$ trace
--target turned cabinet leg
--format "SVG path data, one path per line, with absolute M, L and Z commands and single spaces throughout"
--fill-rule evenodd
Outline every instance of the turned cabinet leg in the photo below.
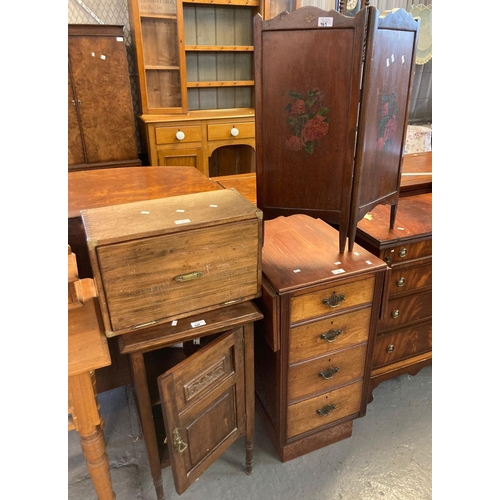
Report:
M 249 323 L 243 326 L 244 331 L 245 347 L 245 364 L 246 396 L 246 432 L 245 436 L 246 454 L 246 474 L 251 475 L 253 471 L 253 452 L 255 428 L 255 410 L 254 365 L 254 327 L 253 323 Z

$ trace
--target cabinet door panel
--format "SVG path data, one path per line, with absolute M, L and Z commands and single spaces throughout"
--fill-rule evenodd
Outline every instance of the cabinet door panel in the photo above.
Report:
M 137 143 L 135 139 L 135 128 L 126 55 L 123 39 L 118 42 L 119 37 L 110 36 L 100 37 L 70 36 L 68 42 L 69 56 L 84 138 L 88 163 L 93 163 L 126 160 L 137 157 Z
M 158 382 L 176 492 L 180 495 L 245 431 L 245 392 L 243 337 L 243 330 L 241 328 L 235 331 L 226 333 L 158 378 Z
M 85 157 L 80 128 L 78 120 L 76 96 L 74 94 L 71 82 L 71 78 L 69 74 L 68 79 L 68 165 L 79 165 L 85 163 Z

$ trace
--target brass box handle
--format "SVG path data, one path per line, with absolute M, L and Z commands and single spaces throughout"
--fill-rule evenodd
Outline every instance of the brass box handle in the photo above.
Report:
M 202 275 L 203 277 L 203 272 L 197 271 L 193 271 L 193 272 L 181 275 L 176 276 L 173 280 L 180 282 L 188 281 L 200 278 Z

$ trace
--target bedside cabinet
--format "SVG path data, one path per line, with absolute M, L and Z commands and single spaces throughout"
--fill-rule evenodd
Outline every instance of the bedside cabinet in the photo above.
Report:
M 386 222 L 390 208 L 386 206 L 378 206 L 368 214 L 358 225 L 357 242 L 386 262 L 390 268 L 384 288 L 381 312 L 377 325 L 377 337 L 374 351 L 370 390 L 370 402 L 373 398 L 372 391 L 383 381 L 407 373 L 414 375 L 423 367 L 432 363 L 432 192 L 400 199 L 394 230 L 388 229 Z
M 256 323 L 255 348 L 255 370 L 256 404 L 282 461 L 286 461 L 350 436 L 354 419 L 364 415 L 366 410 L 366 395 L 369 388 L 372 352 L 384 278 L 387 268 L 385 263 L 356 244 L 353 252 L 339 253 L 338 232 L 322 220 L 303 215 L 294 215 L 265 221 L 262 257 L 263 292 L 257 303 L 264 316 L 264 320 Z

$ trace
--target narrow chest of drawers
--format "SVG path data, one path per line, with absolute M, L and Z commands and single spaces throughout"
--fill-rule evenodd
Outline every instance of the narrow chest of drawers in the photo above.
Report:
M 414 375 L 423 367 L 431 363 L 432 357 L 432 193 L 400 198 L 395 224 L 392 230 L 388 227 L 389 206 L 378 206 L 364 219 L 358 224 L 357 240 L 359 244 L 385 261 L 389 267 L 384 287 L 381 311 L 377 324 L 377 334 L 373 358 L 370 393 L 382 381 L 407 373 Z
M 282 461 L 286 461 L 350 436 L 353 420 L 365 414 L 376 325 L 387 264 L 356 244 L 353 252 L 338 253 L 338 232 L 323 221 L 303 215 L 287 216 L 264 222 L 264 242 L 262 254 L 263 293 L 257 302 L 265 318 L 256 324 L 255 355 L 256 401 L 270 435 Z

